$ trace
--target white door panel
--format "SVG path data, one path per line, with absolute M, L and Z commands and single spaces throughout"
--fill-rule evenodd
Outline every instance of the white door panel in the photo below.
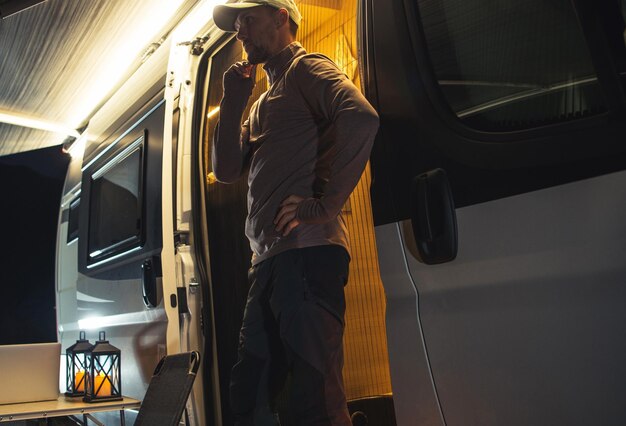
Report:
M 379 253 L 380 271 L 387 299 L 386 314 L 386 324 L 392 386 L 394 393 L 394 404 L 396 415 L 397 425 L 443 425 L 441 410 L 438 404 L 422 336 L 422 330 L 418 313 L 418 298 L 415 286 L 408 272 L 406 260 L 398 224 L 394 223 L 376 227 L 376 239 Z
M 414 240 L 409 220 L 401 224 L 408 265 L 419 294 L 420 319 L 434 379 L 447 425 L 566 425 L 615 424 L 626 419 L 626 364 L 623 357 L 626 345 L 626 171 L 464 208 L 457 210 L 459 250 L 457 259 L 445 264 L 429 266 L 416 261 Z

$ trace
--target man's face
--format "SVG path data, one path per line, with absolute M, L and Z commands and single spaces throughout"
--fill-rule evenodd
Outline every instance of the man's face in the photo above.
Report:
M 237 31 L 237 37 L 242 43 L 247 54 L 248 60 L 251 64 L 257 64 L 266 62 L 269 58 L 275 54 L 276 46 L 278 38 L 278 32 L 275 20 L 275 9 L 267 6 L 261 6 L 246 10 L 239 14 L 234 26 Z

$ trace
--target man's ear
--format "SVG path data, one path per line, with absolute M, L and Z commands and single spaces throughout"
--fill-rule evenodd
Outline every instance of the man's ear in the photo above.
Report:
M 277 27 L 278 28 L 279 28 L 286 24 L 288 25 L 289 17 L 289 13 L 286 9 L 282 8 L 277 11 L 276 16 L 275 23 Z

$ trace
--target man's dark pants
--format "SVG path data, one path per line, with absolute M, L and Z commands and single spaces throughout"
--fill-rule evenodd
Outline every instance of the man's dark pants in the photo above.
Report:
M 284 385 L 288 372 L 292 373 L 288 405 L 289 417 L 287 425 L 351 425 L 347 409 L 342 377 L 343 357 L 343 335 L 345 306 L 344 287 L 348 277 L 349 255 L 342 246 L 326 245 L 287 251 L 276 255 L 252 267 L 248 275 L 251 283 L 241 330 L 238 360 L 231 373 L 230 392 L 231 406 L 237 418 L 237 425 L 277 425 L 273 410 L 273 401 Z

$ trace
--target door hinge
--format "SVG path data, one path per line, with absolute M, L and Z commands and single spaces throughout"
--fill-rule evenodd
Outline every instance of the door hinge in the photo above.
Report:
M 208 39 L 207 35 L 205 37 L 196 37 L 194 40 L 190 41 L 181 42 L 176 45 L 181 46 L 190 46 L 190 54 L 197 56 L 204 52 L 203 44 L 204 45 Z

